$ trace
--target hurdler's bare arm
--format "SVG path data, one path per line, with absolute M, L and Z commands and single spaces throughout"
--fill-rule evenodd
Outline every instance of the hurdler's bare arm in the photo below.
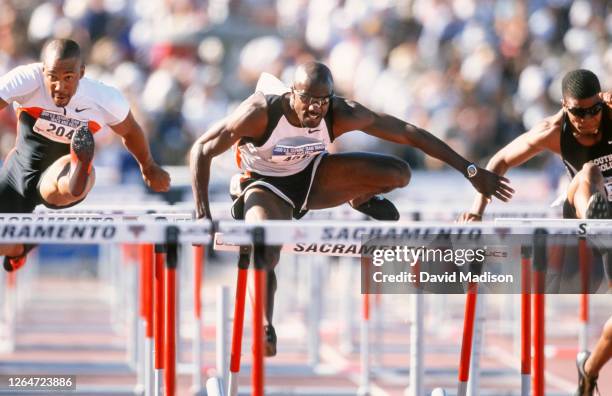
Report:
M 390 115 L 383 113 L 374 112 L 358 103 L 340 98 L 336 98 L 334 102 L 334 132 L 336 136 L 352 130 L 360 130 L 373 136 L 395 143 L 409 145 L 421 150 L 425 153 L 446 163 L 466 176 L 467 168 L 470 162 L 457 153 L 443 141 L 427 131 Z M 514 192 L 508 184 L 508 180 L 496 174 L 480 169 L 475 177 L 469 179 L 476 190 L 487 196 L 494 196 L 503 201 L 508 201 Z
M 486 169 L 491 171 L 499 175 L 504 175 L 509 169 L 520 165 L 537 155 L 540 152 L 548 150 L 560 155 L 561 154 L 560 141 L 560 136 L 563 119 L 563 112 L 559 111 L 558 113 L 541 121 L 531 129 L 515 139 L 496 153 L 487 164 Z M 489 200 L 481 194 L 477 194 L 475 198 L 470 212 L 461 214 L 460 221 L 472 221 L 481 219 Z
M 198 218 L 211 218 L 208 195 L 211 162 L 213 158 L 229 149 L 242 137 L 252 137 L 256 139 L 265 132 L 267 121 L 266 103 L 265 98 L 261 93 L 255 93 L 243 102 L 239 106 L 232 114 L 215 124 L 200 137 L 192 146 L 190 154 L 190 166 L 192 181 L 192 187 L 196 208 L 196 214 Z

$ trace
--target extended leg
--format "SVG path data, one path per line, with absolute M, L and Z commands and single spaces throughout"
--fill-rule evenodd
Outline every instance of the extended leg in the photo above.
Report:
M 607 203 L 607 193 L 606 193 L 601 172 L 597 166 L 591 163 L 586 163 L 583 167 L 572 180 L 568 188 L 568 201 L 575 209 L 578 218 L 604 218 L 609 217 L 609 211 Z
M 287 220 L 292 218 L 292 207 L 285 201 L 266 189 L 255 187 L 248 190 L 245 194 L 245 221 L 250 222 L 256 222 L 262 220 Z M 277 285 L 274 269 L 280 257 L 280 246 L 266 246 L 265 251 L 266 279 L 266 301 L 264 313 L 264 330 L 266 339 L 265 352 L 265 356 L 274 356 L 276 353 L 276 335 L 272 324 L 274 305 L 274 298 Z

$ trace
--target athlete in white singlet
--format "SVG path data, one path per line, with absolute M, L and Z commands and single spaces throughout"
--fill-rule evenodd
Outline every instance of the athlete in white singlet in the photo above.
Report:
M 42 204 L 51 208 L 64 208 L 82 201 L 93 186 L 95 174 L 92 167 L 94 151 L 94 134 L 109 129 L 123 138 L 123 143 L 139 163 L 145 183 L 155 191 L 166 191 L 169 187 L 170 177 L 152 158 L 147 141 L 140 127 L 133 118 L 126 100 L 118 90 L 84 76 L 84 66 L 78 44 L 71 40 L 53 40 L 44 47 L 41 62 L 17 67 L 0 78 L 0 110 L 12 103 L 17 111 L 17 137 L 15 146 L 6 158 L 0 171 L 0 213 L 31 213 L 37 205 Z M 5 255 L 4 266 L 9 271 L 19 268 L 25 261 L 25 255 L 31 246 L 15 245 L 0 245 L 0 255 Z
M 237 162 L 243 174 L 232 190 L 234 197 L 233 217 L 253 221 L 264 219 L 288 219 L 301 217 L 307 210 L 329 208 L 349 202 L 353 208 L 379 220 L 397 220 L 399 216 L 396 208 L 389 200 L 376 196 L 408 184 L 411 173 L 407 163 L 395 157 L 371 153 L 350 153 L 328 154 L 326 150 L 329 144 L 346 132 L 358 130 L 391 142 L 413 146 L 446 163 L 464 175 L 479 192 L 505 200 L 509 199 L 513 191 L 506 183 L 506 179 L 478 167 L 459 155 L 446 144 L 428 132 L 387 114 L 374 112 L 353 101 L 334 95 L 332 74 L 326 66 L 316 61 L 297 67 L 292 89 L 268 94 L 259 90 L 243 102 L 232 114 L 209 129 L 192 147 L 191 157 L 192 180 L 197 216 L 209 219 L 208 185 L 211 159 L 236 144 Z M 266 248 L 268 270 L 265 318 L 266 356 L 276 354 L 276 337 L 272 323 L 273 302 L 276 280 L 273 268 L 278 261 L 279 248 Z

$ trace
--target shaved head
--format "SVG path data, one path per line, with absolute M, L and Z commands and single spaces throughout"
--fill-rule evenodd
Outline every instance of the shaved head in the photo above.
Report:
M 79 80 L 84 76 L 84 65 L 79 46 L 75 41 L 67 39 L 54 39 L 47 43 L 42 52 L 42 60 L 45 85 L 50 96 L 56 106 L 61 107 L 66 107 L 78 89 Z
M 43 63 L 48 64 L 57 60 L 76 59 L 80 61 L 82 60 L 80 47 L 75 41 L 68 39 L 54 39 L 46 44 L 42 52 L 42 59 Z
M 300 126 L 309 128 L 316 127 L 327 113 L 329 109 L 334 95 L 333 88 L 333 78 L 331 72 L 328 67 L 319 62 L 309 62 L 300 65 L 296 68 L 290 101 L 290 106 L 294 111 Z
M 299 65 L 296 69 L 294 76 L 294 87 L 300 89 L 307 89 L 314 86 L 326 86 L 330 89 L 330 93 L 333 89 L 333 78 L 331 72 L 327 66 L 322 63 L 313 61 Z

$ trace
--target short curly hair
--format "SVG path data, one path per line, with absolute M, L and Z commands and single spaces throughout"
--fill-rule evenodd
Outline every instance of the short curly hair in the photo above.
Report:
M 571 97 L 577 99 L 585 99 L 593 96 L 597 94 L 601 91 L 600 83 L 598 78 L 594 73 L 589 70 L 583 69 L 579 69 L 568 72 L 562 80 L 562 93 L 563 97 Z

